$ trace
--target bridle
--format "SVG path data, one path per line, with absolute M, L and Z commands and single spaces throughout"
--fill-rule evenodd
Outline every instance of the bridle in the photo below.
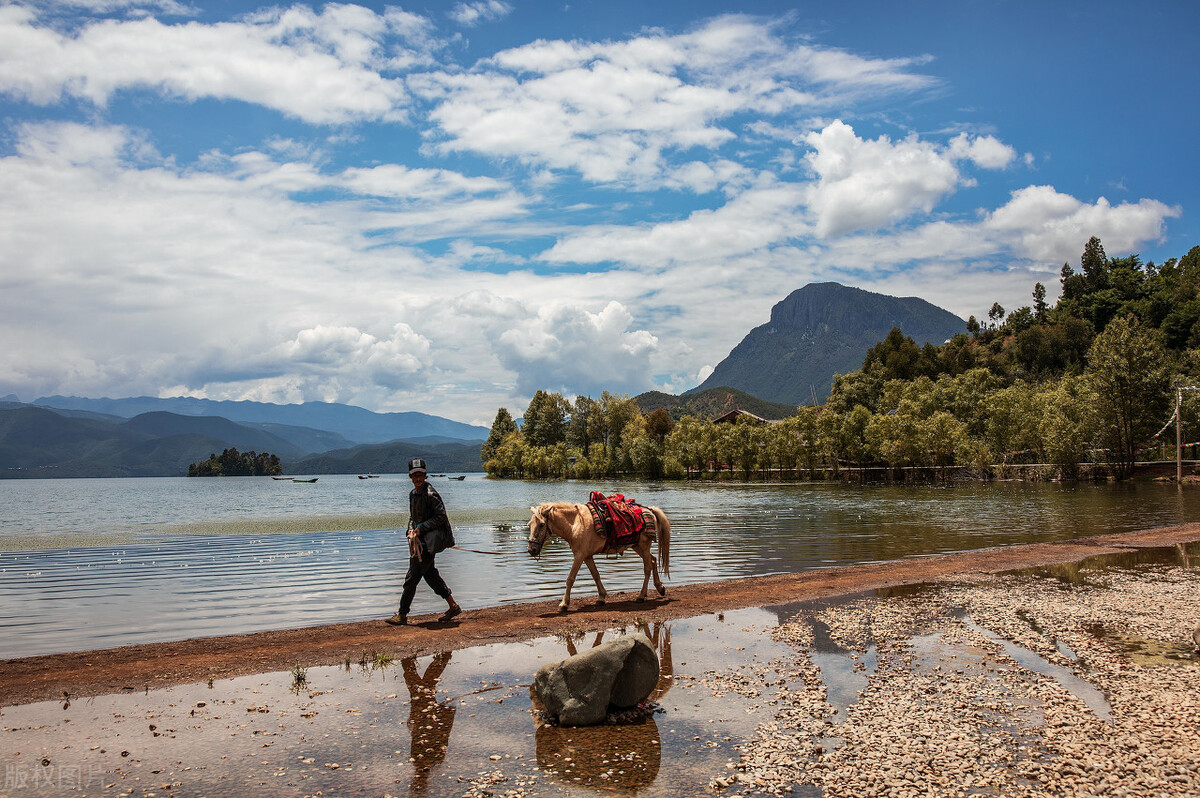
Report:
M 533 515 L 531 522 L 531 531 L 528 540 L 530 553 L 537 558 L 550 534 L 550 530 L 548 522 L 544 515 L 538 512 Z

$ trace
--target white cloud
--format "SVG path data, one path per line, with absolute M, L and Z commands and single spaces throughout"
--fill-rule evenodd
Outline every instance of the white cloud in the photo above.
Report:
M 804 233 L 807 229 L 799 212 L 804 200 L 804 188 L 798 184 L 776 182 L 768 175 L 763 175 L 755 186 L 739 194 L 718 209 L 695 211 L 684 219 L 643 226 L 598 226 L 563 237 L 540 257 L 551 262 L 600 263 L 610 261 L 661 269 L 673 263 L 717 262 L 726 259 L 748 255 Z
M 378 70 L 399 55 L 385 52 L 384 39 L 412 21 L 391 15 L 381 16 L 357 6 L 329 5 L 319 14 L 301 6 L 258 14 L 241 22 L 164 24 L 155 19 L 93 21 L 74 32 L 60 32 L 38 20 L 30 8 L 0 5 L 0 92 L 42 105 L 59 102 L 64 96 L 79 98 L 103 107 L 117 91 L 145 88 L 187 100 L 214 98 L 255 103 L 314 124 L 339 124 L 361 119 L 397 119 L 408 99 L 401 81 L 383 77 Z M 409 59 L 428 63 L 428 54 L 414 58 Z
M 429 116 L 440 131 L 438 152 L 473 152 L 495 157 L 514 158 L 532 166 L 576 171 L 590 182 L 622 181 L 646 188 L 671 171 L 667 156 L 697 148 L 711 151 L 733 140 L 736 134 L 721 123 L 739 113 L 777 114 L 805 107 L 824 107 L 856 93 L 913 91 L 931 84 L 929 79 L 907 73 L 913 61 L 881 61 L 782 41 L 769 25 L 738 16 L 726 16 L 684 34 L 648 33 L 625 41 L 609 43 L 540 41 L 499 53 L 467 73 L 434 73 L 410 78 L 410 88 L 436 105 Z
M 357 383 L 373 384 L 391 388 L 408 387 L 424 383 L 424 373 L 430 366 L 430 342 L 404 323 L 396 323 L 389 338 L 382 339 L 351 326 L 332 326 L 322 325 L 299 331 L 295 338 L 278 347 L 281 370 L 302 375 L 336 375 Z
M 507 368 L 516 373 L 518 390 L 527 396 L 539 389 L 560 390 L 596 395 L 603 391 L 640 393 L 652 386 L 650 360 L 658 345 L 658 339 L 645 330 L 629 330 L 633 317 L 622 304 L 612 300 L 597 314 L 575 305 L 563 305 L 540 308 L 536 315 L 519 322 L 498 337 L 495 346 L 499 359 Z
M 983 225 L 987 230 L 1002 234 L 1011 241 L 1013 250 L 1023 256 L 1047 262 L 1062 262 L 1077 257 L 1084 243 L 1094 234 L 1103 240 L 1108 251 L 1123 252 L 1135 250 L 1145 242 L 1159 240 L 1165 232 L 1165 220 L 1179 216 L 1182 209 L 1149 199 L 1113 206 L 1103 196 L 1090 205 L 1047 186 L 1030 186 L 1013 193 L 1009 202 L 989 214 Z
M 473 27 L 484 22 L 490 22 L 503 18 L 513 11 L 512 5 L 502 0 L 478 0 L 474 2 L 459 2 L 448 13 L 451 19 L 461 25 L 468 27 Z
M 990 135 L 971 137 L 964 132 L 950 140 L 949 153 L 952 158 L 970 160 L 983 169 L 1003 169 L 1017 157 L 1014 149 Z
M 929 213 L 938 200 L 955 189 L 959 181 L 959 174 L 951 159 L 934 144 L 921 141 L 914 136 L 895 142 L 885 136 L 875 140 L 861 140 L 852 128 L 839 120 L 819 132 L 808 133 L 803 140 L 814 150 L 804 157 L 818 178 L 809 195 L 809 207 L 816 217 L 815 231 L 819 237 L 833 237 L 856 230 L 879 228 L 904 219 L 919 211 Z

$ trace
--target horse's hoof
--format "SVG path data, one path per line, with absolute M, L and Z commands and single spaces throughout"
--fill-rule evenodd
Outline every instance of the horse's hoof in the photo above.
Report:
M 665 596 L 666 592 L 665 587 L 660 587 L 656 589 L 658 590 L 657 591 L 660 596 Z
M 607 601 L 603 598 L 601 598 L 596 601 L 596 605 L 605 605 Z
M 560 605 L 558 608 L 558 612 L 561 614 L 564 614 L 568 612 L 568 606 L 564 605 Z

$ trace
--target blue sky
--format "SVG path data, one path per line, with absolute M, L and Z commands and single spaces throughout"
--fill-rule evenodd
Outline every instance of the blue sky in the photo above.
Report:
M 1191 41 L 1200 21 L 1196 3 L 1032 2 L 523 2 L 515 0 L 383 6 L 59 0 L 0 4 L 0 395 L 191 396 L 280 402 L 339 401 L 379 410 L 415 410 L 488 425 L 501 405 L 519 414 L 538 387 L 574 395 L 693 388 L 788 293 L 814 281 L 834 281 L 897 296 L 920 296 L 964 317 L 1028 304 L 1036 281 L 1056 296 L 1059 270 L 1096 234 L 1112 256 L 1136 253 L 1159 263 L 1200 243 L 1194 170 L 1200 76 Z

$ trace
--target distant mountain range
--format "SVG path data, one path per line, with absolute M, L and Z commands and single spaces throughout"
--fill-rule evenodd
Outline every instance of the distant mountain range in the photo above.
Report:
M 190 463 L 199 462 L 227 448 L 278 454 L 287 473 L 402 472 L 409 457 L 424 456 L 439 470 L 482 471 L 479 445 L 489 430 L 418 413 L 375 414 L 360 408 L 317 403 L 306 406 L 197 400 L 109 399 L 99 400 L 53 397 L 34 404 L 0 401 L 0 477 L 82 477 L 177 476 L 185 474 Z M 307 418 L 341 424 L 338 430 L 310 428 L 270 420 L 241 423 L 211 414 L 218 406 L 227 406 L 243 415 L 270 419 L 267 410 L 280 407 L 282 419 Z M 126 417 L 122 414 L 144 407 L 175 406 L 205 411 L 183 414 L 156 409 Z M 372 436 L 402 433 L 381 443 L 370 436 L 366 442 L 346 439 L 345 433 Z M 52 403 L 71 404 L 68 408 L 55 408 Z M 306 408 L 299 415 L 294 408 Z
M 831 283 L 815 283 L 796 290 L 773 307 L 769 322 L 751 330 L 702 384 L 683 395 L 687 396 L 725 385 L 768 401 L 794 405 L 820 403 L 830 394 L 833 376 L 860 370 L 868 348 L 884 339 L 894 326 L 921 345 L 928 342 L 940 345 L 957 333 L 966 332 L 966 321 L 917 297 L 897 298 Z
M 32 404 L 63 410 L 76 410 L 127 418 L 158 411 L 184 416 L 224 418 L 245 425 L 257 425 L 309 452 L 317 452 L 362 443 L 376 443 L 402 439 L 433 438 L 449 441 L 486 440 L 489 429 L 418 412 L 378 413 L 354 406 L 334 403 L 312 402 L 282 405 L 248 401 L 223 401 L 183 397 L 168 398 L 140 397 L 113 399 L 51 396 L 37 399 Z

